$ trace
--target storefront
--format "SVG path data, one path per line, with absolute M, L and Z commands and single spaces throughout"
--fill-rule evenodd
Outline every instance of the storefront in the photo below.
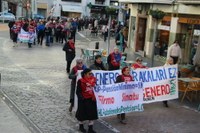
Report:
M 47 11 L 48 7 L 47 3 L 37 3 L 37 14 L 41 15 L 46 17 L 47 15 Z
M 81 17 L 82 13 L 83 10 L 81 6 L 77 5 L 71 5 L 73 4 L 69 5 L 62 5 L 61 16 L 71 17 L 75 18 L 76 17 Z
M 169 42 L 170 31 L 171 21 L 171 17 L 169 16 L 165 16 L 162 20 L 160 24 L 159 26 L 158 24 L 157 44 L 156 42 L 155 49 L 155 55 L 163 56 L 166 57 L 167 55 L 167 50 Z
M 180 45 L 182 49 L 183 47 L 184 51 L 184 58 L 185 56 L 184 62 L 188 63 L 190 62 L 192 57 L 191 56 L 191 50 L 194 46 L 194 44 L 200 43 L 199 40 L 200 42 L 200 18 L 197 17 L 191 18 L 180 17 L 178 21 L 178 22 L 180 25 L 181 29 L 181 33 L 179 39 Z

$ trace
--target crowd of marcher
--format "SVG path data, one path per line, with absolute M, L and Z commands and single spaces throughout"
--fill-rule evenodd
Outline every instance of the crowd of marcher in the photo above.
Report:
M 71 64 L 76 56 L 76 45 L 75 47 L 76 38 L 75 38 L 77 30 L 79 31 L 88 28 L 92 30 L 97 30 L 101 29 L 104 37 L 104 41 L 106 41 L 108 30 L 108 21 L 105 19 L 96 20 L 98 19 L 87 19 L 71 18 L 63 20 L 56 18 L 57 19 L 41 20 L 33 20 L 31 19 L 27 20 L 13 21 L 9 22 L 10 33 L 10 37 L 14 43 L 14 47 L 16 47 L 18 42 L 18 34 L 22 29 L 27 32 L 37 35 L 36 39 L 32 42 L 28 42 L 28 47 L 31 48 L 33 44 L 43 45 L 43 40 L 45 37 L 45 45 L 50 46 L 54 41 L 58 43 L 64 43 L 63 51 L 65 51 L 66 55 L 66 63 L 67 61 L 66 69 L 69 79 L 71 79 L 70 101 L 70 105 L 69 110 L 71 112 L 74 106 L 75 97 L 75 93 L 78 98 L 78 107 L 76 111 L 76 117 L 79 122 L 79 129 L 82 133 L 87 131 L 84 127 L 84 121 L 89 119 L 88 133 L 95 133 L 93 128 L 94 120 L 98 119 L 96 99 L 93 91 L 96 84 L 96 78 L 92 75 L 92 70 L 109 70 L 109 71 L 122 69 L 122 74 L 116 77 L 116 83 L 123 82 L 127 82 L 134 81 L 134 78 L 130 74 L 130 67 L 124 66 L 126 67 L 121 68 L 121 63 L 122 57 L 124 52 L 127 47 L 126 42 L 128 39 L 128 26 L 124 25 L 117 24 L 116 20 L 112 20 L 110 27 L 114 30 L 116 47 L 114 49 L 112 53 L 108 53 L 107 62 L 107 67 L 102 61 L 103 53 L 96 55 L 94 59 L 94 63 L 89 66 L 86 66 L 83 59 L 76 59 L 76 65 L 71 68 Z M 168 57 L 167 61 L 165 65 L 170 65 L 178 63 L 182 56 L 177 40 L 168 50 Z M 142 65 L 142 58 L 138 57 L 135 62 L 131 67 L 133 69 L 146 69 L 149 67 Z M 116 116 L 122 124 L 126 124 L 125 112 Z M 82 70 L 81 77 L 77 82 L 78 70 Z M 163 101 L 165 107 L 169 107 L 167 101 Z

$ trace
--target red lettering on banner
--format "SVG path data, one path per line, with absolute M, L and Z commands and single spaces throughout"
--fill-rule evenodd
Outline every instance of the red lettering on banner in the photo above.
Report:
M 151 97 L 160 96 L 170 94 L 170 88 L 169 84 L 165 84 L 167 85 L 159 85 L 151 87 L 146 87 L 144 90 L 144 95 L 143 93 L 144 98 Z
M 106 98 L 105 97 L 100 95 L 99 97 L 98 95 L 99 100 L 101 104 L 114 104 L 114 97 L 110 97 Z
M 139 98 L 139 94 L 134 94 L 136 93 L 129 94 L 123 93 L 122 96 L 122 101 L 132 101 L 140 99 Z
M 20 34 L 19 36 L 21 37 L 25 37 L 28 38 L 28 35 L 24 35 Z

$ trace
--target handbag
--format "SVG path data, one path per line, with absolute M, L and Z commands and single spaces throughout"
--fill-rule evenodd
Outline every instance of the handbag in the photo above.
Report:
M 67 50 L 67 45 L 66 44 L 64 45 L 62 50 L 66 52 Z

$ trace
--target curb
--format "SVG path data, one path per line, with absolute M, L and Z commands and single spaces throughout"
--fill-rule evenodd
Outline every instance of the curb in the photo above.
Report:
M 43 133 L 36 124 L 25 115 L 19 107 L 18 109 L 18 106 L 13 102 L 15 101 L 12 101 L 2 90 L 0 85 L 0 97 L 9 107 L 17 116 L 30 131 L 32 133 Z

